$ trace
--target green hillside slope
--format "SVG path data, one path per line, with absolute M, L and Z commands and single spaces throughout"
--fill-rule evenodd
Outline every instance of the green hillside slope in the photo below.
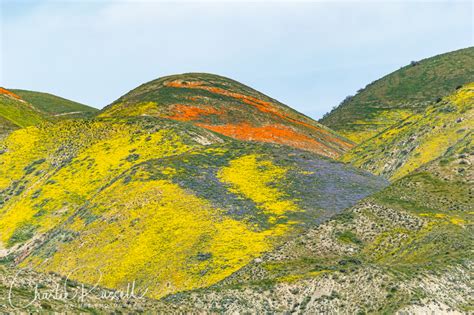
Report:
M 43 113 L 39 112 L 30 104 L 26 102 L 17 95 L 0 87 L 0 138 L 10 132 L 19 128 L 35 125 L 40 123 L 45 120 Z
M 209 286 L 223 279 L 295 234 L 316 224 L 385 186 L 385 181 L 368 173 L 317 155 L 284 146 L 232 140 L 191 124 L 148 117 L 121 119 L 65 120 L 53 125 L 26 128 L 16 131 L 0 142 L 0 252 L 4 259 L 22 267 L 30 266 L 38 271 L 51 272 L 66 275 L 75 270 L 71 278 L 88 283 L 95 283 L 99 269 L 103 274 L 101 285 L 111 288 L 122 288 L 133 281 L 149 289 L 148 296 L 159 297 L 184 290 Z
M 180 121 L 186 121 L 205 128 L 239 140 L 266 142 L 282 144 L 335 158 L 352 147 L 352 143 L 311 119 L 281 103 L 238 82 L 217 75 L 198 73 L 183 74 L 165 77 L 146 83 L 126 94 L 113 103 L 102 110 L 101 117 L 147 116 L 162 117 Z
M 438 158 L 458 142 L 471 133 L 474 125 L 474 83 L 470 83 L 458 89 L 451 95 L 430 106 L 422 113 L 415 114 L 385 130 L 374 137 L 364 142 L 343 156 L 340 160 L 350 162 L 354 165 L 368 170 L 372 173 L 394 179 L 400 178 L 415 170 L 424 164 Z
M 60 97 L 47 93 L 16 89 L 11 89 L 11 91 L 40 110 L 53 116 L 60 118 L 66 118 L 93 117 L 98 111 L 98 109 L 88 106 Z
M 470 276 L 473 267 L 472 254 L 472 244 L 474 240 L 472 201 L 474 146 L 472 133 L 466 135 L 441 156 L 406 176 L 393 182 L 389 187 L 364 200 L 352 208 L 256 260 L 223 281 L 209 288 L 168 297 L 156 308 L 163 312 L 187 312 L 192 311 L 232 313 L 255 312 L 259 313 L 292 312 L 296 313 L 379 314 L 407 313 L 414 314 L 469 313 L 473 311 L 471 297 L 474 293 Z
M 320 122 L 353 141 L 359 143 L 375 135 L 390 126 L 417 112 L 422 113 L 427 106 L 438 99 L 452 93 L 456 87 L 474 81 L 474 48 L 471 47 L 425 59 L 402 68 L 368 85 L 353 97 L 347 100 L 323 118 Z

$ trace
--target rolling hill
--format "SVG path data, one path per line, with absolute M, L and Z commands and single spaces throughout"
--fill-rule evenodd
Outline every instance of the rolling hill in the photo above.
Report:
M 404 177 L 393 182 L 390 186 L 360 202 L 355 206 L 293 239 L 271 252 L 252 262 L 223 281 L 209 288 L 168 296 L 155 309 L 164 312 L 189 312 L 244 313 L 248 312 L 269 313 L 292 312 L 296 313 L 387 314 L 401 313 L 416 314 L 466 314 L 472 312 L 472 302 L 470 298 L 474 293 L 470 276 L 473 266 L 472 256 L 473 230 L 472 193 L 474 144 L 472 137 L 466 136 L 443 155 Z M 470 162 L 466 164 L 466 156 Z
M 426 96 L 424 103 L 417 103 L 422 109 L 416 109 L 398 122 L 388 113 L 387 125 L 341 157 L 341 160 L 388 178 L 393 182 L 388 187 L 362 200 L 353 207 L 290 240 L 283 245 L 253 261 L 226 279 L 208 288 L 167 296 L 156 309 L 163 312 L 185 312 L 189 311 L 235 313 L 255 312 L 262 313 L 294 312 L 299 313 L 321 313 L 374 314 L 404 312 L 411 313 L 468 313 L 472 311 L 470 297 L 473 293 L 469 275 L 473 267 L 470 247 L 473 241 L 472 184 L 473 180 L 474 146 L 472 134 L 474 97 L 474 83 L 465 83 L 451 88 L 449 80 L 434 82 L 441 87 L 427 85 L 427 91 L 416 92 L 420 100 Z M 434 100 L 427 97 L 434 90 L 443 91 L 444 98 Z M 393 104 L 401 100 L 393 96 L 386 101 Z M 361 118 L 369 120 L 375 116 L 362 114 Z M 459 60 L 448 54 L 455 66 Z M 410 75 L 409 79 L 414 80 L 417 76 Z M 350 117 L 343 117 L 351 124 Z
M 463 69 L 472 53 L 472 48 L 429 58 L 375 82 L 359 95 L 357 106 L 369 109 L 360 111 L 346 104 L 328 117 L 341 115 L 355 139 L 364 139 L 358 146 L 290 108 L 233 80 L 213 75 L 194 73 L 161 78 L 136 88 L 102 110 L 96 118 L 59 120 L 52 124 L 26 124 L 0 140 L 0 292 L 8 292 L 8 278 L 20 268 L 32 268 L 13 289 L 21 302 L 36 294 L 26 283 L 42 283 L 51 288 L 69 274 L 74 281 L 69 287 L 77 291 L 81 284 L 95 285 L 101 272 L 100 286 L 116 291 L 135 281 L 138 288 L 147 289 L 148 300 L 111 303 L 89 296 L 87 303 L 35 302 L 27 311 L 49 310 L 79 312 L 229 313 L 324 313 L 357 314 L 426 313 L 468 313 L 473 311 L 471 297 L 474 293 L 471 283 L 473 230 L 472 193 L 474 153 L 472 108 L 474 104 L 474 85 L 466 79 L 471 68 Z M 375 95 L 383 101 L 384 109 L 373 111 Z M 16 95 L 3 96 L 29 106 Z M 0 304 L 0 311 L 14 311 Z
M 39 110 L 49 115 L 59 118 L 85 118 L 94 116 L 99 110 L 95 108 L 66 99 L 52 94 L 18 89 L 11 89 L 9 90 L 31 104 Z
M 363 142 L 387 128 L 416 113 L 421 113 L 433 102 L 452 93 L 457 87 L 474 81 L 474 47 L 463 49 L 414 62 L 368 85 L 362 89 L 354 96 L 347 99 L 339 106 L 324 117 L 320 122 L 344 136 L 357 143 Z
M 392 182 L 388 187 L 362 200 L 356 205 L 316 227 L 312 228 L 250 263 L 226 279 L 208 288 L 167 296 L 155 309 L 162 312 L 271 313 L 291 312 L 295 313 L 392 314 L 398 312 L 412 314 L 469 313 L 473 311 L 470 297 L 474 294 L 470 275 L 474 266 L 472 259 L 473 228 L 472 193 L 474 153 L 472 130 L 473 125 L 474 87 L 470 82 L 438 102 L 429 106 L 423 114 L 415 114 L 359 145 L 342 158 L 373 172 L 390 178 Z
M 55 122 L 62 119 L 69 118 L 92 118 L 98 111 L 97 109 L 68 100 L 60 97 L 45 93 L 23 90 L 19 90 L 15 89 L 11 90 L 0 88 L 0 137 L 4 136 L 13 131 L 22 128 L 36 125 L 46 122 Z
M 3 88 L 0 88 L 0 137 L 4 136 L 10 132 L 17 129 L 38 124 L 45 120 L 44 114 L 39 111 L 16 94 Z
M 364 142 L 343 156 L 341 160 L 362 168 L 366 169 L 375 174 L 384 176 L 391 179 L 398 179 L 410 173 L 425 164 L 442 156 L 458 142 L 471 135 L 474 119 L 474 82 L 458 88 L 455 92 L 436 103 L 427 107 L 423 113 L 414 114 L 402 121 L 386 129 L 369 140 Z
M 142 85 L 126 94 L 113 103 L 102 110 L 99 117 L 117 117 L 140 116 L 144 115 L 156 117 L 168 118 L 179 121 L 191 122 L 196 125 L 239 140 L 265 142 L 282 144 L 309 151 L 331 157 L 337 157 L 352 147 L 352 143 L 308 117 L 275 100 L 233 80 L 216 75 L 200 73 L 189 73 L 160 78 Z
M 79 268 L 71 278 L 87 283 L 94 283 L 99 269 L 103 272 L 102 285 L 111 288 L 120 288 L 135 280 L 138 285 L 149 288 L 148 295 L 155 298 L 181 291 L 208 286 L 227 277 L 260 255 L 301 231 L 316 225 L 385 186 L 386 181 L 369 173 L 318 155 L 286 146 L 254 142 L 241 142 L 188 123 L 151 117 L 126 117 L 60 121 L 54 124 L 17 130 L 0 142 L 0 251 L 4 259 L 22 267 L 31 267 L 37 271 L 66 275 Z

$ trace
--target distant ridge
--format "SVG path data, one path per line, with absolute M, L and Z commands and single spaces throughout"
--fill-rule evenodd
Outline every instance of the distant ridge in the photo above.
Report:
M 20 96 L 13 92 L 4 88 L 0 87 L 0 138 L 5 135 L 14 130 L 38 124 L 46 120 L 46 118 L 43 113 L 21 98 Z
M 65 117 L 70 118 L 73 116 L 77 118 L 82 117 L 93 117 L 99 110 L 95 108 L 76 102 L 51 94 L 41 92 L 17 89 L 11 89 L 10 91 L 14 93 L 26 101 L 30 103 L 38 109 L 43 112 L 53 116 L 65 118 Z

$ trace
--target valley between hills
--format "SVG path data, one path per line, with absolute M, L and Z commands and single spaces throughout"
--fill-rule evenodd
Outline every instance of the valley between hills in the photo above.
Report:
M 366 86 L 317 122 L 274 99 L 229 78 L 203 73 L 188 73 L 159 78 L 135 88 L 100 110 L 47 93 L 0 88 L 0 311 L 99 313 L 128 312 L 191 313 L 275 313 L 342 314 L 445 313 L 460 314 L 472 312 L 473 176 L 474 148 L 472 135 L 474 95 L 474 48 L 467 48 L 414 62 Z M 67 292 L 78 293 L 83 285 L 94 292 L 81 299 L 35 299 L 35 283 L 39 283 L 42 292 L 52 292 L 67 279 Z M 101 298 L 99 292 L 115 293 L 126 290 L 131 282 L 146 295 L 143 299 Z

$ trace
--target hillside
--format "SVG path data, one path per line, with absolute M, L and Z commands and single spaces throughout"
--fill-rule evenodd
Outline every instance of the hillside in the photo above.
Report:
M 474 147 L 472 134 L 474 95 L 474 83 L 468 83 L 449 92 L 444 98 L 427 102 L 423 112 L 416 112 L 359 145 L 342 156 L 341 160 L 391 179 L 391 185 L 363 200 L 353 207 L 290 240 L 283 245 L 255 260 L 224 280 L 208 288 L 169 296 L 156 306 L 159 311 L 187 312 L 191 311 L 233 313 L 257 312 L 262 313 L 299 312 L 308 313 L 375 314 L 400 312 L 417 313 L 472 313 L 470 297 L 473 293 L 469 275 L 473 268 L 470 248 L 473 241 L 472 184 L 473 179 Z
M 168 294 L 211 285 L 227 277 L 257 257 L 300 232 L 314 226 L 385 186 L 387 182 L 368 173 L 318 155 L 284 146 L 252 142 L 241 142 L 186 123 L 150 117 L 106 118 L 91 120 L 65 120 L 54 124 L 17 130 L 0 142 L 0 253 L 4 261 L 23 267 L 32 267 L 37 271 L 66 275 L 75 270 L 71 278 L 90 284 L 95 283 L 98 269 L 103 273 L 101 285 L 111 288 L 121 288 L 135 280 L 141 288 L 148 287 L 148 296 L 158 298 Z
M 474 240 L 472 202 L 474 147 L 472 134 L 474 95 L 474 82 L 462 82 L 470 69 L 460 70 L 457 64 L 472 53 L 472 48 L 430 58 L 373 83 L 381 89 L 374 93 L 389 104 L 378 115 L 358 113 L 371 124 L 385 117 L 387 126 L 369 130 L 370 137 L 356 146 L 311 119 L 250 88 L 223 77 L 199 73 L 170 76 L 146 83 L 118 99 L 91 119 L 56 119 L 54 124 L 41 124 L 24 113 L 41 113 L 15 93 L 3 89 L 3 123 L 8 133 L 0 138 L 0 293 L 9 291 L 9 281 L 20 268 L 30 268 L 13 287 L 16 302 L 24 302 L 36 294 L 32 282 L 51 290 L 68 276 L 74 281 L 67 287 L 76 292 L 82 284 L 124 291 L 134 282 L 139 293 L 146 289 L 148 299 L 137 301 L 118 300 L 113 303 L 90 294 L 84 302 L 36 301 L 26 311 L 197 313 L 304 313 L 313 314 L 472 313 L 472 244 Z M 15 312 L 4 300 L 0 304 L 1 312 Z M 388 92 L 396 81 L 397 91 Z M 367 136 L 366 130 L 354 133 Z
M 410 173 L 425 164 L 440 157 L 458 142 L 471 134 L 474 123 L 474 82 L 465 85 L 438 102 L 427 107 L 424 112 L 415 114 L 385 130 L 374 137 L 364 142 L 343 156 L 341 160 L 370 171 L 375 174 L 380 175 L 393 179 L 398 179 Z
M 14 130 L 21 128 L 38 124 L 45 120 L 44 114 L 40 112 L 16 94 L 8 90 L 0 88 L 0 138 L 5 135 Z
M 93 117 L 98 111 L 98 109 L 88 106 L 60 97 L 47 93 L 16 89 L 11 89 L 10 91 L 21 97 L 24 100 L 28 102 L 41 111 L 55 117 L 62 118 L 70 118 Z
M 398 312 L 412 314 L 467 314 L 473 311 L 471 298 L 474 293 L 470 276 L 473 267 L 472 254 L 473 232 L 472 192 L 474 149 L 472 134 L 467 134 L 438 158 L 424 165 L 403 178 L 396 180 L 387 188 L 365 199 L 350 209 L 288 242 L 274 251 L 254 261 L 223 281 L 209 288 L 170 296 L 155 308 L 163 312 L 190 312 L 243 313 L 247 312 L 268 313 L 288 312 L 316 314 L 323 313 L 352 314 L 392 314 Z
M 282 144 L 331 157 L 337 157 L 347 150 L 352 147 L 352 143 L 311 119 L 277 101 L 233 80 L 212 74 L 191 73 L 164 77 L 144 84 L 126 94 L 113 103 L 102 110 L 100 117 L 109 117 L 148 116 L 168 118 L 179 121 L 189 122 L 199 126 L 239 140 L 266 142 Z
M 474 47 L 456 51 L 428 58 L 404 67 L 368 85 L 354 96 L 345 101 L 319 121 L 333 130 L 355 142 L 360 143 L 415 113 L 421 113 L 433 102 L 452 93 L 456 87 L 474 81 Z

